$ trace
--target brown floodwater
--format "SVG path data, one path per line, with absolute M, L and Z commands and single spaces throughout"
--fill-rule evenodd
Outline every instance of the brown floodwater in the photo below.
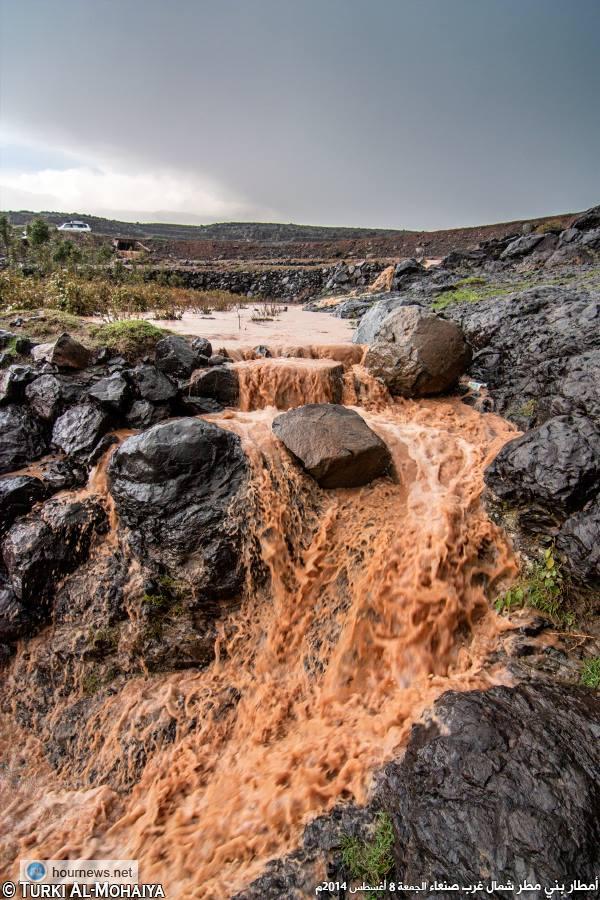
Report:
M 506 677 L 487 661 L 504 627 L 489 603 L 516 574 L 515 559 L 505 536 L 488 518 L 481 502 L 484 467 L 515 433 L 511 425 L 493 414 L 483 415 L 455 398 L 414 401 L 393 399 L 360 365 L 354 349 L 344 358 L 343 396 L 389 446 L 395 473 L 358 489 L 320 490 L 290 457 L 270 429 L 278 406 L 327 400 L 333 363 L 310 352 L 306 359 L 240 360 L 240 408 L 206 418 L 239 435 L 253 470 L 247 500 L 247 529 L 270 577 L 256 579 L 251 565 L 240 607 L 219 624 L 215 661 L 205 669 L 133 678 L 112 695 L 99 695 L 93 714 L 82 726 L 91 738 L 82 781 L 50 769 L 41 740 L 19 728 L 9 710 L 0 722 L 0 806 L 0 860 L 13 876 L 19 858 L 134 858 L 140 861 L 141 881 L 162 883 L 169 897 L 226 900 L 260 873 L 268 860 L 294 848 L 306 823 L 343 800 L 366 801 L 374 772 L 402 749 L 413 723 L 444 690 L 481 688 Z M 138 783 L 132 789 L 115 783 L 116 764 L 132 737 L 141 742 L 168 719 L 175 722 L 175 740 L 150 756 Z M 106 497 L 106 457 L 93 473 L 90 490 Z M 36 643 L 45 641 L 44 632 L 17 651 L 35 656 Z M 114 542 L 119 523 L 111 505 L 111 532 L 105 540 Z

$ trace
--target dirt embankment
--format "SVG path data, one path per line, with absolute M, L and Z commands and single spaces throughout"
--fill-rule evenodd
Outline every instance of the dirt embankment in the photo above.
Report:
M 425 232 L 397 232 L 392 234 L 348 239 L 302 241 L 236 240 L 152 240 L 148 242 L 155 259 L 176 260 L 184 259 L 197 263 L 222 261 L 226 265 L 234 261 L 284 261 L 289 264 L 331 261 L 347 258 L 393 259 L 414 256 L 419 246 L 427 257 L 443 256 L 452 250 L 462 250 L 470 248 L 479 242 L 502 237 L 521 231 L 523 225 L 530 223 L 535 227 L 551 221 L 565 229 L 573 218 L 573 214 L 563 214 L 558 216 L 463 228 Z

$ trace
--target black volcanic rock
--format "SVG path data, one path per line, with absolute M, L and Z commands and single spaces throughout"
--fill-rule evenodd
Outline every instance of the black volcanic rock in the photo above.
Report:
M 110 421 L 106 412 L 96 405 L 91 403 L 84 403 L 69 409 L 55 421 L 52 436 L 52 443 L 64 451 L 67 455 L 82 456 L 89 455 L 109 427 Z
M 5 536 L 2 545 L 2 555 L 13 591 L 19 600 L 27 607 L 42 612 L 53 592 L 56 581 L 65 574 L 72 571 L 87 557 L 94 535 L 106 527 L 106 514 L 104 508 L 94 500 L 66 502 L 56 499 L 45 502 L 40 511 L 31 513 L 14 524 Z
M 188 378 L 198 365 L 198 357 L 201 351 L 193 348 L 184 337 L 170 335 L 157 342 L 155 350 L 155 364 L 158 369 L 170 376 L 183 379 Z M 203 356 L 210 355 L 202 351 Z
M 40 457 L 47 451 L 48 447 L 46 432 L 41 421 L 27 409 L 13 404 L 0 408 L 0 474 L 11 472 Z
M 595 881 L 600 865 L 600 739 L 600 695 L 590 690 L 537 683 L 465 693 L 446 692 L 435 704 L 430 722 L 414 727 L 403 759 L 387 765 L 378 792 L 391 817 L 395 833 L 395 869 L 404 884 L 439 881 L 464 885 L 495 880 L 499 883 L 528 881 L 550 886 L 577 878 L 585 882 Z M 448 900 L 457 894 L 441 890 L 434 896 Z M 413 896 L 401 890 L 397 896 Z
M 88 390 L 88 395 L 110 411 L 121 412 L 124 408 L 128 401 L 130 396 L 130 389 L 126 380 L 120 372 L 115 372 L 99 380 Z
M 131 530 L 131 546 L 139 558 L 164 565 L 177 578 L 184 572 L 201 600 L 233 596 L 241 587 L 243 573 L 242 560 L 243 517 L 240 505 L 248 476 L 248 466 L 238 436 L 199 419 L 185 418 L 159 424 L 125 441 L 114 454 L 109 465 L 109 484 L 121 522 Z
M 542 520 L 555 521 L 582 507 L 589 498 L 595 494 L 600 486 L 600 430 L 589 418 L 581 416 L 558 416 L 504 445 L 485 473 L 485 482 L 499 499 L 519 507 L 527 507 L 527 514 L 530 519 L 538 517 Z
M 29 476 L 17 476 L 13 477 L 0 478 L 0 536 L 5 533 L 17 517 L 26 514 L 35 503 L 43 499 L 45 495 L 45 488 L 43 483 L 40 479 Z
M 177 387 L 167 376 L 153 365 L 146 363 L 138 366 L 131 371 L 130 375 L 136 391 L 140 399 L 159 404 L 167 403 L 175 397 L 177 393 Z

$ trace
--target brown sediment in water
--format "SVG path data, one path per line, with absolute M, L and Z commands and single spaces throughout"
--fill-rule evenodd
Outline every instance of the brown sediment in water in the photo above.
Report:
M 2 824 L 5 864 L 34 852 L 39 858 L 138 858 L 144 882 L 160 881 L 171 897 L 227 898 L 258 875 L 268 859 L 294 848 L 304 824 L 342 800 L 365 801 L 373 773 L 402 746 L 414 721 L 444 690 L 486 687 L 504 677 L 486 663 L 503 626 L 488 602 L 515 575 L 515 561 L 505 537 L 488 518 L 481 503 L 484 467 L 515 431 L 494 414 L 482 415 L 455 399 L 393 402 L 360 366 L 346 370 L 344 395 L 391 448 L 396 475 L 357 489 L 322 491 L 300 469 L 270 431 L 275 407 L 253 408 L 277 397 L 277 380 L 286 365 L 270 364 L 256 405 L 244 380 L 243 399 L 250 411 L 227 411 L 209 419 L 239 434 L 253 469 L 248 501 L 248 532 L 257 536 L 269 577 L 267 585 L 249 576 L 241 608 L 220 624 L 215 662 L 206 669 L 133 679 L 112 696 L 101 696 L 85 727 L 93 744 L 82 780 L 77 785 L 47 768 L 39 751 L 20 750 L 38 766 L 33 793 L 13 765 L 15 797 Z M 175 722 L 175 739 L 149 759 L 137 786 L 122 794 L 102 784 L 134 737 L 140 745 L 164 721 Z M 323 383 L 305 378 L 303 402 L 315 402 Z M 95 488 L 105 491 L 103 469 L 95 474 Z M 327 366 L 310 366 L 312 374 L 327 371 Z

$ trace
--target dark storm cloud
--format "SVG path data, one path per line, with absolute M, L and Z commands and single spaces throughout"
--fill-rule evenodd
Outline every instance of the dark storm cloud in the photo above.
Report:
M 153 208 L 193 212 L 201 218 L 228 218 L 235 213 L 308 222 L 423 227 L 451 226 L 578 209 L 599 201 L 600 118 L 598 114 L 600 5 L 596 0 L 305 0 L 218 0 L 18 0 L 3 0 L 1 117 L 12 138 L 47 146 L 49 156 L 67 152 L 85 161 L 80 186 L 105 183 L 112 208 L 121 183 L 127 209 L 142 209 L 143 194 L 160 200 L 164 186 L 165 202 Z M 46 191 L 54 176 L 46 176 L 35 189 Z M 93 179 L 96 168 L 108 175 L 104 182 Z M 65 190 L 65 181 L 56 178 L 57 190 Z M 31 191 L 32 181 L 17 182 Z

